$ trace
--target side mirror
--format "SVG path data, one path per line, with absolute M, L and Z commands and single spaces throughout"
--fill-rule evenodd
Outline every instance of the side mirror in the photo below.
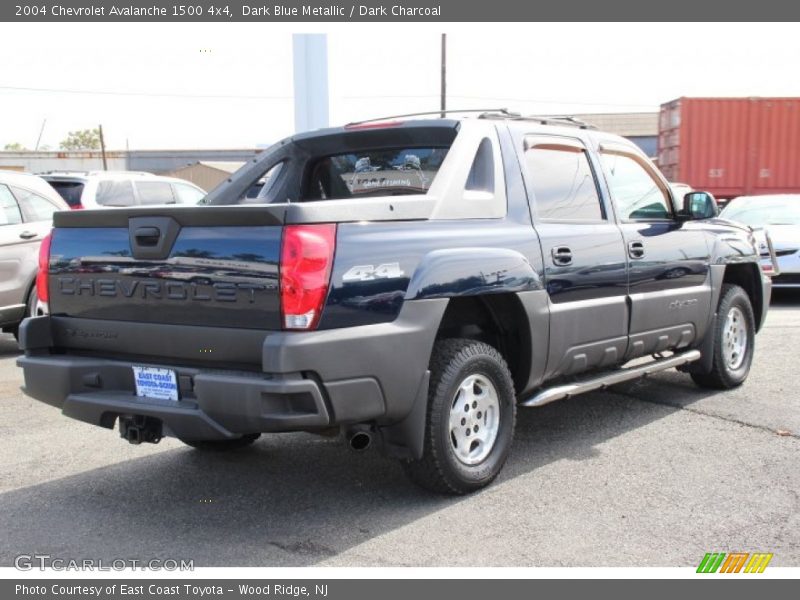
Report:
M 720 213 L 714 196 L 707 192 L 701 191 L 695 191 L 685 194 L 683 201 L 683 208 L 678 214 L 679 218 L 685 220 L 696 220 L 716 217 Z

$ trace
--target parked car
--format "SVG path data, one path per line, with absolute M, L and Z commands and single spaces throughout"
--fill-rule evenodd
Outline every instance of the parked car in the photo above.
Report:
M 201 450 L 230 450 L 250 445 L 263 433 L 341 430 L 352 449 L 365 450 L 373 441 L 386 456 L 399 459 L 412 481 L 437 492 L 461 495 L 488 485 L 499 473 L 511 449 L 518 407 L 535 407 L 668 369 L 680 368 L 702 387 L 730 390 L 746 381 L 753 359 L 755 335 L 765 321 L 771 290 L 749 227 L 710 218 L 714 199 L 700 190 L 687 195 L 678 210 L 666 179 L 631 141 L 572 122 L 487 113 L 478 118 L 367 122 L 296 135 L 269 148 L 208 194 L 207 205 L 57 213 L 42 291 L 49 296 L 51 315 L 25 320 L 19 333 L 26 393 L 76 419 L 118 431 L 128 443 L 157 442 L 167 434 Z M 248 204 L 244 193 L 267 172 L 273 172 L 259 204 Z M 403 171 L 413 153 L 426 176 Z M 367 177 L 352 176 L 369 165 Z
M 677 212 L 683 208 L 683 203 L 687 195 L 695 191 L 690 185 L 683 183 L 671 183 L 669 184 L 674 200 L 674 207 Z M 710 218 L 718 215 L 720 210 L 718 202 L 711 193 L 705 192 L 712 201 L 706 205 L 707 211 L 706 218 Z
M 731 200 L 721 212 L 719 217 L 745 224 L 755 229 L 755 233 L 760 249 L 762 260 L 762 268 L 769 272 L 773 267 L 766 236 L 770 237 L 777 262 L 777 274 L 772 277 L 773 286 L 779 288 L 800 288 L 800 194 L 743 196 Z
M 191 182 L 176 178 L 160 176 L 143 172 L 111 171 L 71 172 L 51 171 L 40 175 L 51 184 L 69 205 L 72 209 L 118 207 L 126 207 L 142 205 L 196 204 L 206 196 L 206 192 Z
M 38 301 L 34 283 L 38 270 L 40 245 L 50 232 L 52 225 L 52 215 L 59 210 L 69 210 L 68 206 L 50 185 L 42 179 L 33 175 L 0 170 L 0 326 L 5 332 L 17 333 L 17 326 L 24 317 L 38 315 Z

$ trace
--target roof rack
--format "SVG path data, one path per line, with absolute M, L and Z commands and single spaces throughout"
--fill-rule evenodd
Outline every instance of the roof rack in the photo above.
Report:
M 504 119 L 520 121 L 529 121 L 545 125 L 573 126 L 582 129 L 597 129 L 595 126 L 571 116 L 533 115 L 524 115 L 504 110 L 500 112 L 487 112 L 482 114 L 477 118 L 486 119 Z
M 467 109 L 439 110 L 411 113 L 387 116 L 352 122 L 345 125 L 345 128 L 370 123 L 411 117 L 437 115 L 441 115 L 459 113 L 475 113 L 490 114 L 488 113 L 514 115 L 505 108 L 494 108 L 488 109 L 482 108 L 480 109 Z
M 525 115 L 511 111 L 506 108 L 493 108 L 491 109 L 468 109 L 438 110 L 394 115 L 357 121 L 346 124 L 344 128 L 350 128 L 366 124 L 411 117 L 452 114 L 478 113 L 478 119 L 503 119 L 519 121 L 528 121 L 546 125 L 572 126 L 582 129 L 597 129 L 595 126 L 569 115 Z

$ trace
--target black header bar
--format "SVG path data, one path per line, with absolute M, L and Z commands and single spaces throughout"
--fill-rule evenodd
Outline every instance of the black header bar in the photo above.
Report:
M 234 0 L 12 0 L 0 4 L 0 21 L 33 22 L 302 22 L 513 22 L 591 21 L 598 22 L 625 21 L 740 22 L 794 21 L 800 19 L 800 3 L 783 0 L 760 0 L 756 2 L 735 2 L 728 0 L 570 0 L 559 2 L 548 0 L 307 0 L 248 1 Z M 681 43 L 681 35 L 676 30 L 676 37 L 664 40 L 664 44 Z M 697 40 L 682 40 L 692 44 Z

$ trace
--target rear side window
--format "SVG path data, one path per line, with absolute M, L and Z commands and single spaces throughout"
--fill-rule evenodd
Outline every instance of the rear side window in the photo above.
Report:
M 539 218 L 545 220 L 598 221 L 605 218 L 594 175 L 585 150 L 577 141 L 546 137 L 526 138 L 525 160 L 531 181 L 535 210 Z
M 0 226 L 18 224 L 22 222 L 22 216 L 17 202 L 9 189 L 6 185 L 0 184 Z
M 53 214 L 61 209 L 45 198 L 33 192 L 19 188 L 13 187 L 12 190 L 18 201 L 26 220 L 30 222 L 43 221 L 48 221 L 52 219 Z
M 122 207 L 135 205 L 135 201 L 132 184 L 131 180 L 107 180 L 99 182 L 96 197 L 97 204 L 105 206 L 113 206 Z
M 284 162 L 279 162 L 270 168 L 258 181 L 254 182 L 239 200 L 238 204 L 252 204 L 265 202 L 271 188 L 275 185 L 284 166 Z
M 301 200 L 341 199 L 385 195 L 425 194 L 430 187 L 448 151 L 446 147 L 431 147 L 421 148 L 393 147 L 331 155 L 311 161 Z
M 136 186 L 141 204 L 149 205 L 164 204 L 174 204 L 175 200 L 170 183 L 161 181 L 137 181 Z
M 80 181 L 66 181 L 48 180 L 48 182 L 72 208 L 81 205 L 81 198 L 84 188 L 84 183 Z
M 613 152 L 602 152 L 601 157 L 604 171 L 609 188 L 618 208 L 621 219 L 627 221 L 671 218 L 670 206 L 671 202 L 669 193 L 665 187 L 642 161 L 628 154 Z

